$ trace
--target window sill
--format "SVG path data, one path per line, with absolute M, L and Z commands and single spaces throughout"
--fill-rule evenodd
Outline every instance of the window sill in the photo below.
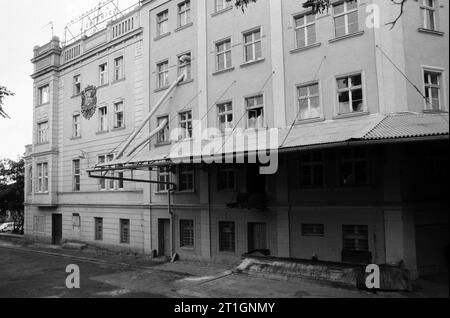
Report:
M 321 122 L 325 121 L 325 118 L 323 117 L 316 117 L 318 118 L 301 119 L 297 120 L 296 124 L 299 125 L 313 123 Z
M 448 111 L 440 110 L 436 110 L 426 109 L 422 111 L 424 112 L 422 113 L 427 114 L 449 114 L 449 112 Z
M 36 192 L 33 194 L 42 196 L 45 195 L 49 195 L 49 192 Z
M 160 88 L 155 89 L 154 92 L 155 93 L 167 90 L 170 86 L 168 85 Z
M 108 84 L 110 83 L 104 83 L 106 84 L 99 85 L 97 88 L 97 90 L 104 88 L 110 85 Z M 114 85 L 114 82 L 113 83 Z
M 51 144 L 48 142 L 43 142 L 41 143 L 36 143 L 35 146 L 43 146 Z
M 186 24 L 178 27 L 178 28 L 173 31 L 175 32 L 179 32 L 190 27 L 194 25 L 194 23 L 192 22 L 190 22 Z
M 190 194 L 194 194 L 196 193 L 195 190 L 185 190 L 181 191 L 176 191 L 172 194 L 177 195 Z
M 351 33 L 353 34 L 348 34 L 343 36 L 337 37 L 333 39 L 329 40 L 329 43 L 333 43 L 339 41 L 354 37 L 363 35 L 366 32 L 362 31 L 358 31 L 360 32 Z
M 171 32 L 167 32 L 167 33 L 159 35 L 154 38 L 154 41 L 157 41 L 170 35 L 171 35 Z
M 105 130 L 107 131 L 100 131 L 96 132 L 96 135 L 101 135 L 109 133 L 109 130 Z
M 46 102 L 48 103 L 39 104 L 35 107 L 40 107 L 48 105 L 50 105 L 50 102 Z
M 195 251 L 195 247 L 183 247 L 185 246 L 181 247 L 180 245 L 180 250 L 186 251 L 189 252 L 193 252 Z
M 78 137 L 71 137 L 70 140 L 74 141 L 75 140 L 79 140 L 83 138 L 80 136 Z
M 75 94 L 71 96 L 71 99 L 74 99 L 81 96 L 81 93 L 77 94 Z
M 422 28 L 418 28 L 418 32 L 423 33 L 425 33 L 434 35 L 439 36 L 444 36 L 445 33 L 441 31 L 434 30 Z
M 155 147 L 161 147 L 171 145 L 171 142 L 162 142 L 161 143 L 157 143 L 156 142 Z
M 126 129 L 126 127 L 124 126 L 122 127 L 116 127 L 111 130 L 112 132 L 117 131 L 121 131 Z
M 211 74 L 214 75 L 218 75 L 224 73 L 230 72 L 234 70 L 235 68 L 233 67 L 229 67 L 231 68 L 222 69 L 224 70 L 219 70 Z
M 112 85 L 125 81 L 126 79 L 124 76 L 123 78 L 116 80 L 115 80 L 110 84 Z
M 333 119 L 342 119 L 356 117 L 362 116 L 366 116 L 370 114 L 369 112 L 365 111 L 359 111 L 361 112 L 356 112 L 344 114 L 340 114 L 334 117 Z
M 265 61 L 265 58 L 259 58 L 259 59 L 246 62 L 240 65 L 241 69 L 242 68 L 252 65 Z
M 191 79 L 186 80 L 179 83 L 178 86 L 180 86 L 188 84 L 193 82 L 195 80 L 191 78 Z
M 300 53 L 301 52 L 306 51 L 313 48 L 319 47 L 321 46 L 321 42 L 320 42 L 318 43 L 317 43 L 303 47 L 294 49 L 290 51 L 290 54 Z
M 227 12 L 232 10 L 233 8 L 233 6 L 228 6 L 230 7 L 227 7 L 223 9 L 222 9 L 219 11 L 217 11 L 211 14 L 211 17 L 215 17 Z

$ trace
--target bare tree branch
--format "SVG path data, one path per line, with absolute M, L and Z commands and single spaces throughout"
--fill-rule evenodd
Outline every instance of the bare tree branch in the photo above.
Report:
M 391 26 L 390 29 L 392 30 L 395 26 L 396 24 L 402 16 L 404 12 L 404 7 L 406 3 L 407 0 L 398 0 L 400 1 L 390 0 L 396 5 L 400 5 L 400 12 L 396 18 L 391 22 L 385 24 Z

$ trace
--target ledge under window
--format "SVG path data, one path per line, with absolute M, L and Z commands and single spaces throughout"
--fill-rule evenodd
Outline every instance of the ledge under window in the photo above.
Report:
M 124 126 L 122 127 L 115 127 L 110 131 L 119 131 L 124 130 L 127 128 Z
M 107 131 L 100 131 L 96 132 L 96 135 L 100 135 L 109 133 L 109 130 L 105 130 Z
M 191 83 L 195 80 L 191 78 L 191 79 L 186 80 L 179 83 L 178 86 L 180 86 Z
M 291 54 L 293 54 L 305 51 L 316 47 L 320 47 L 321 45 L 321 43 L 319 42 L 317 43 L 303 47 L 297 48 L 290 51 Z
M 232 10 L 233 8 L 233 6 L 228 6 L 230 7 L 227 7 L 218 11 L 215 12 L 211 14 L 211 17 L 214 17 L 224 13 Z
M 73 140 L 71 141 L 82 139 L 82 137 L 80 136 L 76 137 L 71 137 L 70 140 Z
M 194 23 L 192 22 L 190 22 L 188 23 L 178 27 L 174 32 L 178 32 L 182 30 L 186 29 L 192 26 L 193 26 Z
M 123 78 L 116 80 L 115 80 L 110 84 L 112 85 L 125 81 L 126 79 L 124 76 Z
M 233 71 L 236 68 L 232 67 L 229 67 L 231 68 L 228 68 L 216 71 L 217 72 L 212 73 L 212 75 L 218 75 L 224 73 Z
M 157 41 L 170 35 L 171 33 L 172 32 L 168 32 L 163 34 L 162 34 L 155 37 L 154 40 L 155 41 Z
M 444 36 L 445 33 L 441 31 L 434 30 L 423 28 L 418 28 L 418 32 L 430 34 L 440 36 Z
M 333 119 L 343 119 L 348 118 L 361 116 L 365 116 L 371 114 L 367 111 L 362 111 L 358 112 L 353 112 L 349 113 L 341 114 L 336 115 Z
M 240 65 L 241 68 L 255 64 L 265 61 L 265 58 L 260 58 L 256 60 L 252 60 L 244 63 Z
M 299 118 L 296 122 L 297 125 L 306 124 L 320 122 L 326 121 L 324 117 L 318 117 L 316 118 L 300 119 Z
M 171 86 L 167 85 L 166 86 L 158 88 L 154 90 L 155 93 L 160 92 L 166 90 Z
M 333 43 L 338 41 L 350 38 L 362 35 L 364 34 L 364 31 L 361 31 L 357 32 L 349 34 L 343 36 L 337 37 L 333 39 L 329 40 L 329 43 Z

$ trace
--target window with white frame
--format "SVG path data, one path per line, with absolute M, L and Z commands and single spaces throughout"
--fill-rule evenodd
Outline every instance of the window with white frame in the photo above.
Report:
M 316 81 L 316 83 L 310 83 L 312 84 L 302 85 L 297 87 L 297 95 L 298 101 L 299 119 L 302 120 L 317 118 L 322 118 L 322 112 L 320 102 L 320 98 L 319 85 Z
M 178 4 L 178 23 L 179 27 L 189 24 L 191 21 L 191 2 L 188 0 Z
M 227 168 L 219 168 L 218 171 L 217 178 L 217 182 L 218 190 L 220 191 L 231 190 L 235 190 L 236 186 L 236 171 L 234 168 L 230 167 L 225 167 Z
M 194 170 L 192 167 L 184 166 L 179 166 L 178 169 L 178 191 L 181 192 L 190 191 L 194 191 Z
M 108 113 L 107 106 L 100 106 L 98 112 L 99 123 L 98 130 L 100 132 L 107 132 L 108 130 Z
M 46 222 L 45 216 L 34 216 L 33 219 L 33 232 L 36 233 L 45 233 L 45 220 Z
M 106 63 L 99 65 L 99 86 L 106 85 L 108 82 L 108 70 L 107 63 Z
M 169 183 L 171 182 L 170 178 L 171 174 L 170 169 L 167 167 L 160 167 L 158 170 L 158 174 L 157 179 L 159 183 L 158 182 L 157 188 L 157 192 L 165 192 L 169 191 L 170 187 Z
M 32 165 L 29 169 L 29 175 L 28 184 L 29 190 L 28 188 L 28 193 L 31 194 L 34 192 L 33 183 L 33 168 Z
M 75 96 L 81 94 L 81 75 L 75 75 L 73 79 L 73 95 Z
M 216 65 L 217 71 L 219 71 L 227 69 L 232 67 L 231 45 L 231 39 L 227 39 L 220 42 L 216 43 Z
M 215 12 L 219 12 L 227 8 L 232 6 L 232 2 L 231 1 L 221 0 L 215 0 Z
M 50 102 L 50 86 L 48 85 L 47 85 L 40 87 L 38 90 L 38 104 L 40 105 L 45 104 Z
M 316 18 L 315 14 L 309 13 L 302 15 L 295 18 L 295 24 L 296 44 L 297 48 L 301 48 L 306 47 L 312 45 L 316 43 Z
M 437 5 L 436 0 L 422 0 L 421 10 L 422 12 L 423 24 L 423 28 L 426 29 L 431 30 L 435 30 L 437 29 L 436 20 L 436 13 Z
M 79 114 L 74 114 L 72 118 L 73 128 L 72 127 L 73 135 L 72 133 L 73 138 L 77 138 L 81 137 L 81 115 Z
M 265 127 L 264 116 L 264 99 L 262 94 L 257 96 L 251 97 L 245 99 L 246 107 L 248 116 L 247 121 L 247 128 L 251 128 L 258 129 Z
M 185 139 L 192 138 L 192 128 L 193 130 L 192 121 L 192 111 L 187 111 L 179 114 L 179 125 L 180 129 L 182 132 L 181 137 L 180 135 L 181 139 Z
M 158 14 L 157 15 L 157 36 L 163 35 L 167 33 L 168 33 L 169 29 L 168 28 L 168 18 L 169 12 L 170 11 L 166 10 Z
M 222 252 L 235 252 L 235 222 L 219 222 L 219 251 Z
M 442 74 L 440 72 L 425 70 L 424 73 L 424 82 L 426 102 L 426 110 L 441 110 L 441 78 Z
M 169 77 L 168 79 L 169 71 L 169 63 L 168 61 L 164 61 L 162 62 L 157 64 L 157 88 L 163 88 L 168 86 L 169 84 Z
M 231 101 L 229 102 L 221 103 L 217 105 L 218 111 L 218 127 L 221 133 L 225 133 L 228 129 L 229 130 L 233 129 L 233 106 Z
M 46 121 L 44 122 L 38 123 L 37 131 L 38 135 L 38 140 L 37 140 L 39 144 L 46 143 L 49 141 L 49 125 L 48 121 Z
M 115 190 L 120 188 L 118 185 L 116 188 L 116 184 L 119 184 L 117 180 L 101 179 L 99 179 L 99 186 L 100 190 L 105 191 L 110 191 Z M 98 156 L 98 164 L 102 164 L 104 163 L 111 162 L 114 158 L 114 154 L 109 154 L 107 155 L 102 155 Z M 108 172 L 105 176 L 109 177 L 113 177 L 115 176 L 114 172 Z
M 114 128 L 123 128 L 125 127 L 124 116 L 124 105 L 123 101 L 118 102 L 114 103 Z
M 301 188 L 309 188 L 316 187 L 316 188 L 324 186 L 324 168 L 323 153 L 320 151 L 310 151 L 300 154 L 299 167 L 299 184 Z
M 194 248 L 194 221 L 192 220 L 180 220 L 180 247 L 185 248 Z
M 114 60 L 114 81 L 118 81 L 124 78 L 124 59 L 123 57 L 119 57 L 115 59 Z
M 178 76 L 180 76 L 184 73 L 185 77 L 183 81 L 189 81 L 192 77 L 191 55 L 191 53 L 190 52 L 178 56 Z
M 37 166 L 38 173 L 37 176 L 37 192 L 40 193 L 44 193 L 48 192 L 49 179 L 48 170 L 48 163 L 38 163 Z
M 368 184 L 369 174 L 368 162 L 367 155 L 367 150 L 362 147 L 353 147 L 344 149 L 341 153 L 340 181 L 342 186 L 363 186 Z
M 338 114 L 345 114 L 364 111 L 363 87 L 362 82 L 362 74 L 353 74 L 355 75 L 346 76 L 337 78 L 337 90 L 339 106 Z
M 72 189 L 75 193 L 76 192 L 81 190 L 81 177 L 80 160 L 78 159 L 74 160 L 73 160 L 72 164 L 73 174 L 73 184 Z
M 333 5 L 334 14 L 335 32 L 335 36 L 339 37 L 358 32 L 359 30 L 358 8 L 358 4 L 357 0 L 348 0 L 340 2 Z
M 262 56 L 262 50 L 261 33 L 261 29 L 257 29 L 250 32 L 245 33 L 244 36 L 244 52 L 245 62 L 249 62 L 257 60 L 261 58 Z
M 344 250 L 361 251 L 369 251 L 369 243 L 368 236 L 369 238 L 368 229 L 368 225 L 343 225 L 343 246 Z
M 161 144 L 168 143 L 170 140 L 170 133 L 169 120 L 169 116 L 163 116 L 158 118 L 157 119 L 157 127 L 159 127 L 165 122 L 164 128 L 160 130 L 157 135 L 157 144 Z

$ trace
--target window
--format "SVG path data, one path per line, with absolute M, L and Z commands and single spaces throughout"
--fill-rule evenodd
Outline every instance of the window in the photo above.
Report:
M 236 173 L 235 169 L 231 168 L 220 168 L 218 171 L 217 179 L 218 183 L 218 189 L 219 191 L 228 190 L 235 190 L 236 184 Z
M 119 57 L 114 60 L 114 80 L 117 81 L 118 81 L 124 78 L 124 61 L 123 57 Z
M 216 64 L 217 71 L 224 70 L 232 67 L 231 50 L 231 39 L 229 39 L 216 43 L 216 60 L 217 66 Z
M 128 219 L 120 219 L 120 243 L 123 244 L 129 244 L 130 242 L 130 220 Z
M 368 236 L 368 225 L 343 225 L 343 244 L 345 250 L 360 251 L 369 251 Z
M 300 120 L 303 120 L 315 118 L 322 118 L 322 113 L 320 103 L 319 83 L 307 84 L 309 85 L 300 86 L 297 88 L 298 100 L 298 107 L 300 116 Z
M 365 149 L 361 147 L 356 147 L 354 148 L 348 148 L 343 151 L 341 162 L 341 185 L 348 186 L 360 186 L 368 184 L 368 170 L 367 153 Z
M 73 79 L 73 95 L 75 96 L 81 94 L 81 76 L 79 75 L 75 75 Z
M 300 187 L 322 187 L 324 184 L 324 172 L 323 155 L 321 151 L 310 151 L 310 152 L 301 153 L 299 163 L 299 183 Z
M 180 129 L 184 132 L 182 132 L 181 139 L 185 139 L 192 138 L 192 128 L 193 130 L 192 123 L 192 111 L 187 111 L 185 112 L 179 114 L 180 125 Z
M 98 127 L 99 132 L 107 132 L 108 130 L 108 115 L 107 106 L 101 106 L 103 107 L 99 107 L 98 115 L 99 117 L 99 129 Z
M 159 36 L 168 33 L 168 10 L 165 10 L 157 15 L 157 35 Z
M 183 54 L 178 57 L 178 76 L 180 76 L 184 73 L 185 77 L 183 81 L 189 81 L 192 77 L 191 57 L 191 53 L 185 53 L 187 54 Z
M 436 0 L 421 0 L 424 2 L 421 6 L 423 21 L 423 28 L 426 29 L 431 30 L 435 30 L 437 29 L 436 22 Z
M 74 115 L 73 116 L 73 137 L 76 138 L 81 137 L 81 116 L 80 114 L 76 114 Z
M 219 251 L 222 252 L 235 252 L 235 223 L 233 222 L 219 222 Z
M 46 122 L 44 122 L 38 123 L 38 143 L 40 144 L 45 143 L 49 141 L 49 134 L 48 136 L 49 129 L 49 125 L 47 120 Z
M 168 116 L 162 116 L 157 119 L 157 126 L 159 127 L 165 122 L 166 122 L 163 129 L 160 130 L 157 135 L 157 144 L 161 144 L 168 143 L 170 139 L 169 138 L 170 135 L 169 118 Z
M 215 12 L 218 12 L 223 10 L 227 8 L 232 6 L 232 3 L 225 0 L 215 0 Z
M 194 191 L 194 169 L 190 167 L 182 166 L 181 165 L 178 169 L 178 192 Z
M 356 0 L 346 0 L 346 1 L 333 5 L 334 12 L 335 34 L 336 37 L 339 37 L 358 32 L 359 28 L 358 15 L 358 4 Z
M 315 15 L 311 13 L 305 14 L 296 18 L 295 19 L 295 26 L 296 42 L 297 48 L 302 48 L 316 43 L 316 32 Z
M 118 102 L 114 104 L 114 128 L 124 128 L 125 124 L 124 119 L 124 106 L 123 102 Z
M 265 124 L 264 123 L 264 106 L 263 97 L 264 96 L 260 95 L 254 97 L 246 98 L 246 106 L 248 114 L 248 128 L 253 128 L 255 129 L 264 128 Z
M 50 86 L 48 85 L 47 85 L 40 87 L 38 90 L 38 104 L 40 105 L 45 104 L 50 102 Z
M 48 163 L 39 163 L 38 165 L 37 163 L 38 177 L 37 175 L 38 180 L 37 185 L 37 192 L 43 193 L 48 192 Z
M 80 160 L 76 159 L 78 160 L 73 160 L 72 164 L 73 170 L 73 191 L 78 192 L 76 191 L 80 191 L 81 187 L 81 177 Z
M 324 235 L 324 225 L 322 224 L 302 224 L 302 236 L 316 236 L 323 237 Z
M 31 194 L 32 194 L 34 190 L 33 187 L 33 169 L 31 166 L 29 169 L 29 177 L 28 184 L 29 188 L 28 193 Z
M 180 220 L 180 247 L 185 248 L 194 248 L 194 221 L 192 220 Z
M 337 88 L 339 107 L 339 114 L 346 114 L 356 112 L 360 112 L 364 111 L 363 89 L 362 86 L 362 74 L 357 74 L 355 75 L 342 77 L 337 79 Z
M 178 8 L 179 24 L 178 24 L 180 27 L 188 24 L 191 22 L 191 6 L 190 1 L 184 1 L 178 5 Z
M 45 233 L 45 216 L 34 216 L 33 219 L 33 232 L 36 233 Z
M 163 88 L 168 86 L 169 85 L 168 74 L 169 62 L 167 61 L 165 61 L 158 64 L 157 65 L 157 88 Z
M 72 224 L 73 228 L 80 228 L 81 226 L 81 218 L 79 213 L 73 213 L 72 216 Z
M 426 110 L 441 110 L 441 97 L 440 99 L 441 91 L 441 73 L 437 72 L 429 71 L 424 71 L 424 82 L 425 88 L 426 106 Z
M 99 65 L 99 86 L 106 85 L 108 82 L 108 72 L 107 63 L 106 63 Z
M 95 240 L 98 241 L 102 241 L 103 239 L 103 218 L 95 218 Z
M 100 190 L 115 190 L 116 188 L 116 181 L 118 180 L 113 180 L 99 179 L 99 184 Z M 112 161 L 114 159 L 114 155 L 113 154 L 109 154 L 107 155 L 102 155 L 98 157 L 98 164 L 101 164 Z M 114 177 L 114 172 L 109 172 L 106 176 L 110 177 Z
M 262 56 L 261 30 L 259 28 L 258 30 L 252 31 L 248 33 L 244 34 L 244 50 L 245 62 L 248 62 L 257 60 L 261 58 Z
M 227 103 L 222 103 L 217 105 L 218 109 L 218 123 L 219 129 L 222 133 L 226 133 L 228 129 L 229 130 L 233 129 L 233 109 L 232 102 L 225 102 Z
M 170 169 L 167 167 L 160 167 L 158 171 L 158 182 L 161 182 L 158 184 L 157 191 L 160 192 L 167 192 L 170 188 L 170 184 L 169 186 L 170 180 Z

